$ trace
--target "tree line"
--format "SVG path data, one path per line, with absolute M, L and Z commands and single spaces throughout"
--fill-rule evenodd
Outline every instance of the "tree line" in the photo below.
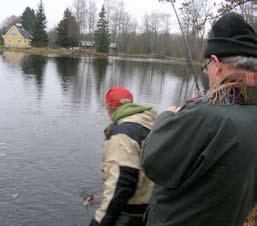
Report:
M 53 47 L 61 47 L 70 48 L 79 46 L 80 41 L 88 41 L 95 44 L 96 51 L 101 52 L 108 52 L 110 43 L 116 43 L 116 51 L 129 54 L 142 54 L 153 55 L 161 57 L 186 57 L 184 42 L 179 31 L 171 33 L 171 15 L 174 15 L 172 11 L 168 14 L 155 12 L 144 15 L 141 25 L 136 19 L 132 18 L 126 10 L 124 0 L 105 0 L 98 16 L 95 1 L 91 0 L 74 0 L 72 8 L 67 8 L 64 12 L 63 17 L 54 29 L 46 32 L 46 18 L 42 1 L 40 0 L 37 11 L 27 7 L 20 17 L 14 16 L 9 17 L 2 23 L 7 27 L 18 22 L 22 23 L 23 27 L 27 30 L 31 32 L 31 45 L 38 47 L 46 46 Z M 182 24 L 182 28 L 191 49 L 193 58 L 197 60 L 201 59 L 202 51 L 205 45 L 205 40 L 208 34 L 206 28 L 209 25 L 219 16 L 228 11 L 234 10 L 242 14 L 254 28 L 257 28 L 256 20 L 257 0 L 227 0 L 219 5 L 215 1 L 203 0 L 183 0 L 178 11 L 179 16 Z M 160 0 L 164 2 L 169 2 L 173 0 Z

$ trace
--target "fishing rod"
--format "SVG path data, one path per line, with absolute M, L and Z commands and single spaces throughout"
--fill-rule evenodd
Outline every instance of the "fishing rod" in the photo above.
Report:
M 160 2 L 162 1 L 171 2 L 172 6 L 174 11 L 180 28 L 182 35 L 183 40 L 185 44 L 188 56 L 190 63 L 192 69 L 193 75 L 195 82 L 197 90 L 198 91 L 200 91 L 199 85 L 198 83 L 197 74 L 193 61 L 190 49 L 186 38 L 185 37 L 184 32 L 182 27 L 181 22 L 178 15 L 177 11 L 174 4 L 175 2 L 175 0 L 159 0 Z

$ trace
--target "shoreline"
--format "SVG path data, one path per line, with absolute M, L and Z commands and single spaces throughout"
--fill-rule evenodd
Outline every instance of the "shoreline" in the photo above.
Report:
M 10 48 L 0 47 L 0 52 L 8 51 L 9 52 L 20 52 L 30 54 L 48 56 L 60 56 L 81 57 L 87 57 L 85 56 L 92 57 L 122 57 L 135 58 L 144 59 L 165 60 L 170 61 L 176 63 L 183 64 L 187 63 L 185 58 L 181 58 L 169 57 L 167 56 L 165 57 L 152 54 L 139 54 L 117 53 L 101 53 L 90 50 L 80 49 L 74 49 L 52 48 Z M 195 63 L 196 65 L 200 63 Z

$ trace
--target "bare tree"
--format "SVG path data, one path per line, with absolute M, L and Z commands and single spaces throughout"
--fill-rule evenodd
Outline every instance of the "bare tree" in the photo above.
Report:
M 114 10 L 115 2 L 117 1 L 113 0 L 104 0 L 104 4 L 106 11 L 106 16 L 108 23 L 110 20 L 111 15 L 112 13 L 113 8 Z
M 213 2 L 206 0 L 184 0 L 180 9 L 180 10 L 182 17 L 182 24 L 184 31 L 185 34 L 191 50 L 193 58 L 198 60 L 201 59 L 202 55 L 202 51 L 204 46 L 204 41 L 206 29 L 206 25 L 208 21 L 212 16 L 214 12 L 211 11 L 214 9 L 215 2 Z
M 117 35 L 120 34 L 122 25 L 123 22 L 124 24 L 125 17 L 128 15 L 125 15 L 125 5 L 123 1 L 119 1 L 121 2 L 116 2 L 116 7 L 112 9 L 112 10 L 109 15 L 109 24 L 111 33 L 111 37 L 112 41 L 116 42 L 117 40 Z
M 79 25 L 80 30 L 80 34 L 82 34 L 86 32 L 87 26 L 86 19 L 87 19 L 86 2 L 85 0 L 74 0 L 73 5 L 75 11 L 74 13 L 77 21 Z
M 160 14 L 161 26 L 161 31 L 159 39 L 159 55 L 162 56 L 167 56 L 168 54 L 168 50 L 167 46 L 169 45 L 170 33 L 170 18 L 171 18 L 170 14 L 162 14 L 161 16 Z
M 14 15 L 10 16 L 5 19 L 4 20 L 1 25 L 2 28 L 11 26 L 17 24 L 15 23 L 19 23 L 21 22 L 21 18 L 16 16 L 17 15 Z
M 165 55 L 163 49 L 164 51 L 165 46 L 160 47 L 160 35 L 162 36 L 161 39 L 163 42 L 164 38 L 167 45 L 169 33 L 169 23 L 170 25 L 169 19 L 169 15 L 155 12 L 148 15 L 147 13 L 144 17 L 144 29 L 143 27 L 144 33 L 144 39 L 145 53 L 150 54 L 148 53 L 154 54 Z
M 119 26 L 119 32 L 117 37 L 116 42 L 121 51 L 125 52 L 129 52 L 131 50 L 129 50 L 133 45 L 134 40 L 136 35 L 137 23 L 136 21 L 131 18 L 129 14 L 125 12 L 122 17 L 121 22 L 121 23 Z
M 253 9 L 257 10 L 257 1 L 255 0 L 225 0 L 225 2 L 221 2 L 221 8 L 220 6 L 219 11 L 222 15 L 224 13 L 232 10 L 247 4 L 252 6 L 253 8 Z
M 152 13 L 150 16 L 150 20 L 151 34 L 152 32 L 151 39 L 151 48 L 153 53 L 158 53 L 158 44 L 159 46 L 158 40 L 158 36 L 160 32 L 161 28 L 162 16 L 164 14 L 158 13 Z
M 150 16 L 147 14 L 144 15 L 143 30 L 144 30 L 143 33 L 143 48 L 144 46 L 143 51 L 144 53 L 149 54 L 151 53 L 151 31 L 150 20 Z
M 95 2 L 92 0 L 88 0 L 87 9 L 87 11 L 86 9 L 88 15 L 87 17 L 87 21 L 88 33 L 90 41 L 94 40 L 93 39 L 93 35 L 96 28 L 96 14 L 97 8 Z
M 120 51 L 126 52 L 129 45 L 131 46 L 130 39 L 131 37 L 135 37 L 135 34 L 137 26 L 137 22 L 131 18 L 131 16 L 127 13 L 125 8 L 125 4 L 123 0 L 119 1 L 111 0 L 105 0 L 105 7 L 107 10 L 107 16 L 109 24 L 110 36 L 110 38 L 111 42 L 115 42 Z
M 225 13 L 233 10 L 241 14 L 246 20 L 249 23 L 257 30 L 257 1 L 255 0 L 226 0 L 226 1 L 221 3 L 218 16 L 219 16 Z

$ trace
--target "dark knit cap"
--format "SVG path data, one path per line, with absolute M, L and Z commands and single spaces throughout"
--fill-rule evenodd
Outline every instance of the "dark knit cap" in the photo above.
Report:
M 221 57 L 238 56 L 257 57 L 257 37 L 256 33 L 252 27 L 246 22 L 242 16 L 238 14 L 233 12 L 227 13 L 214 23 L 211 30 L 207 43 L 207 46 L 205 50 L 204 57 L 209 59 L 212 54 Z

